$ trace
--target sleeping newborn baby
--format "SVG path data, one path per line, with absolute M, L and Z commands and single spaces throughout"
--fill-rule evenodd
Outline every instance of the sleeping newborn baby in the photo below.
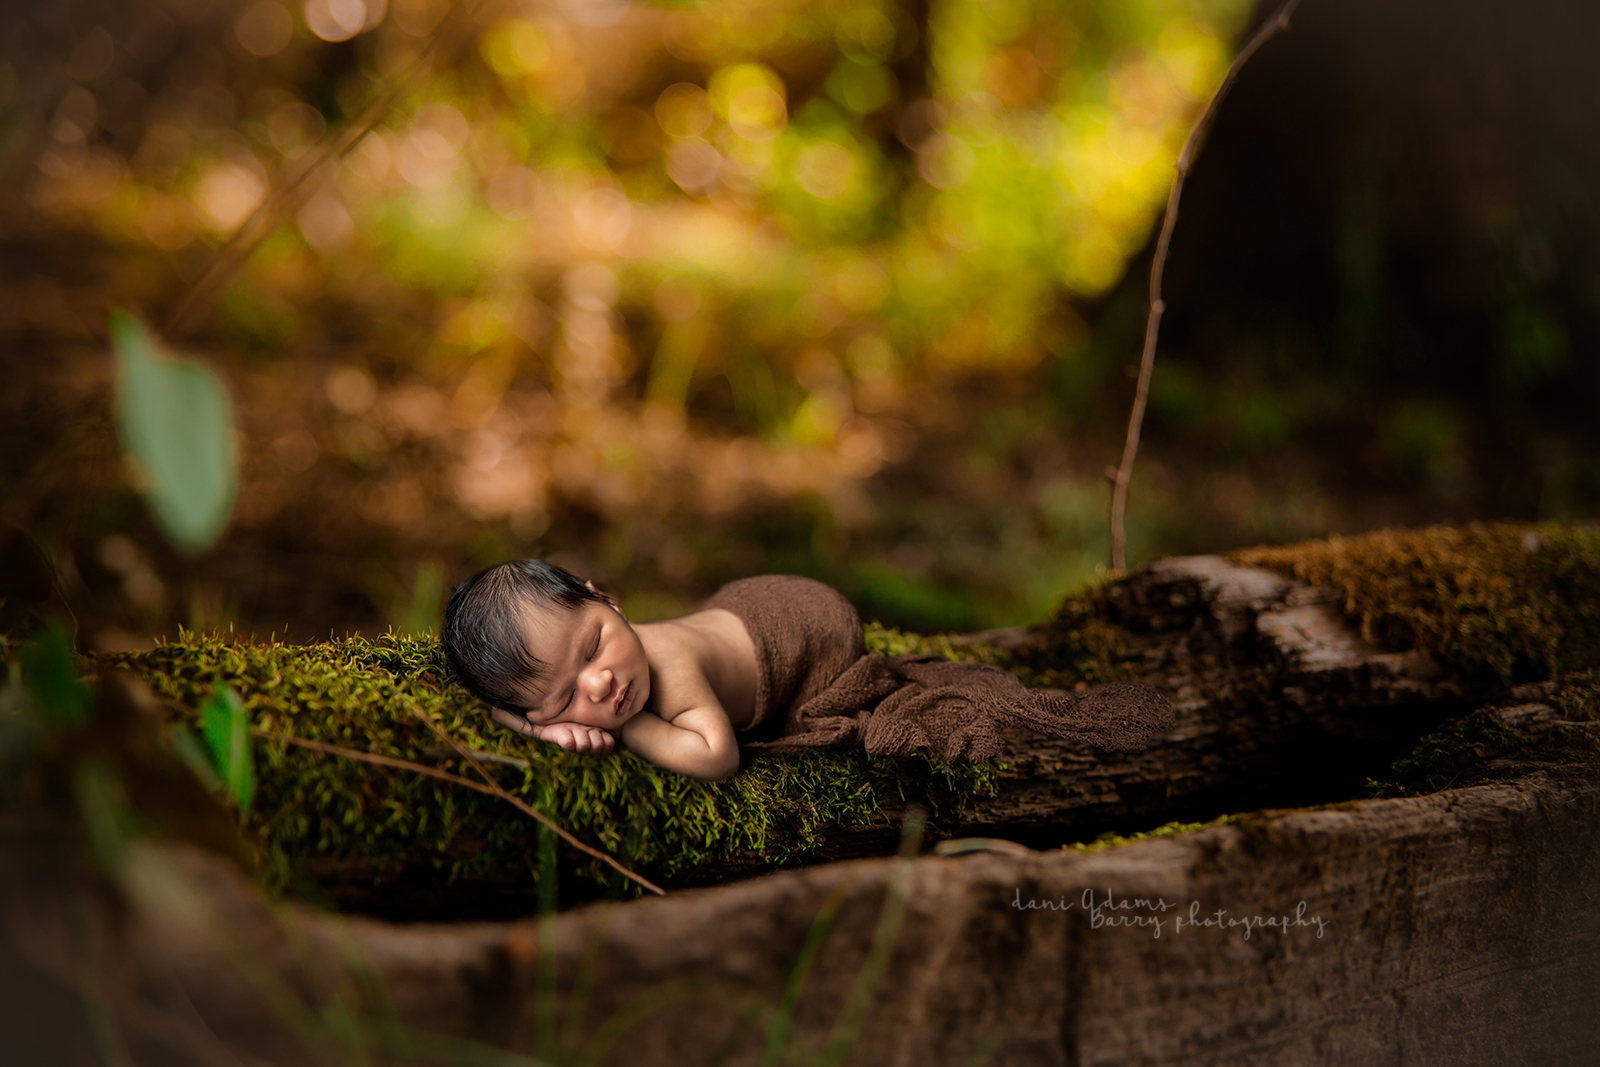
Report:
M 495 722 L 573 752 L 606 754 L 617 741 L 654 763 L 696 778 L 726 778 L 739 768 L 739 750 L 733 733 L 750 725 L 756 704 L 757 674 L 753 643 L 739 620 L 726 610 L 710 609 L 675 619 L 632 626 L 614 598 L 558 567 L 538 560 L 507 561 L 479 572 L 454 590 L 444 614 L 443 641 L 452 667 L 468 688 L 492 705 Z
M 796 576 L 762 576 L 728 583 L 691 615 L 634 626 L 612 597 L 558 567 L 538 560 L 518 560 L 481 570 L 454 590 L 445 611 L 442 638 L 451 667 L 468 688 L 491 705 L 496 723 L 574 752 L 608 754 L 616 742 L 663 767 L 698 778 L 727 778 L 739 770 L 740 746 L 783 753 L 864 745 L 869 753 L 904 756 L 919 750 L 944 760 L 993 758 L 1003 751 L 1002 725 L 1123 751 L 1144 749 L 1170 728 L 1173 716 L 1164 693 L 1147 686 L 1115 683 L 1072 692 L 1027 689 L 1016 677 L 994 668 L 931 655 L 891 656 L 866 654 L 859 615 L 842 595 L 822 583 Z

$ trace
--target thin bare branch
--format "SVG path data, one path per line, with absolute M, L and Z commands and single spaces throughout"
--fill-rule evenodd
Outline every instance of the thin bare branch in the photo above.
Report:
M 422 764 L 258 728 L 251 730 L 257 736 L 324 753 L 380 766 L 408 771 L 503 799 L 550 829 L 573 847 L 609 865 L 625 876 L 658 895 L 665 895 L 662 889 L 619 864 L 615 859 L 577 839 L 557 825 L 548 817 L 507 792 L 482 768 L 471 750 L 459 744 L 422 712 L 412 708 L 414 714 L 437 732 L 450 746 L 457 755 L 477 768 L 488 784 L 484 785 Z
M 442 727 L 419 709 L 412 707 L 413 714 L 432 729 L 465 761 L 469 762 L 485 780 L 495 794 L 547 827 L 563 840 L 587 854 L 604 862 L 628 878 L 657 895 L 665 895 L 664 891 L 647 880 L 624 867 L 610 856 L 583 843 L 558 826 L 546 816 L 504 790 L 479 762 L 472 759 L 465 748 L 445 731 Z
M 257 727 L 252 729 L 253 735 L 323 753 L 385 767 L 403 770 L 430 777 L 489 795 L 497 795 L 489 787 L 435 768 L 405 760 L 280 733 Z
M 1124 527 L 1128 485 L 1138 448 L 1161 319 L 1165 306 L 1161 293 L 1163 272 L 1177 218 L 1182 190 L 1202 138 L 1212 122 L 1220 105 L 1244 66 L 1258 50 L 1277 34 L 1290 28 L 1290 18 L 1301 0 L 1286 0 L 1277 16 L 1263 24 L 1239 52 L 1221 83 L 1192 127 L 1180 154 L 1151 268 L 1149 308 L 1135 397 L 1129 419 L 1121 461 L 1118 467 L 1106 472 L 1113 485 L 1110 519 L 1111 566 L 1114 573 L 1126 570 Z

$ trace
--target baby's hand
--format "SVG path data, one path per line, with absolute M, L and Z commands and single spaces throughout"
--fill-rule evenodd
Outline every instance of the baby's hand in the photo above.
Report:
M 603 755 L 610 753 L 614 745 L 614 736 L 604 729 L 563 722 L 558 722 L 542 726 L 533 727 L 540 739 L 557 745 L 567 751 Z
M 556 745 L 567 751 L 604 755 L 612 751 L 615 739 L 612 734 L 602 729 L 561 722 L 541 726 L 532 723 L 523 715 L 497 707 L 492 709 L 492 718 L 499 724 L 531 738 L 542 740 Z

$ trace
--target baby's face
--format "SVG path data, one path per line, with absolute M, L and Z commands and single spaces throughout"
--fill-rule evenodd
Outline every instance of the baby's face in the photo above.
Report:
M 509 710 L 521 712 L 536 726 L 564 722 L 615 731 L 642 708 L 650 695 L 649 663 L 639 638 L 625 618 L 610 603 L 590 602 L 574 608 L 524 606 L 523 627 L 528 649 L 550 669 L 538 688 L 524 687 L 520 694 L 520 707 Z

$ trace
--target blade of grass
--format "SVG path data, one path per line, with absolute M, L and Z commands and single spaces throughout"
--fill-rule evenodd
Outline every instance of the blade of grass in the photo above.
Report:
M 535 994 L 535 1055 L 559 1057 L 556 975 L 555 922 L 558 900 L 556 837 L 548 827 L 540 826 L 538 837 L 538 873 L 539 913 L 536 926 L 538 949 L 536 963 Z
M 576 1060 L 577 1067 L 592 1067 L 602 1059 L 620 1037 L 640 1021 L 667 1006 L 702 1000 L 724 1006 L 749 1000 L 749 994 L 716 983 L 693 979 L 675 979 L 661 982 L 631 999 L 600 1024 Z
M 840 884 L 825 900 L 809 931 L 789 976 L 782 998 L 768 1028 L 768 1038 L 761 1062 L 761 1067 L 776 1067 L 780 1058 L 788 1049 L 793 1039 L 793 1016 L 802 988 L 817 954 L 833 924 L 846 896 L 847 884 Z
M 605 942 L 605 922 L 602 917 L 595 922 L 570 995 L 560 1034 L 560 1059 L 564 1062 L 573 1062 L 580 1049 L 580 1032 L 591 994 L 598 975 L 601 950 Z
M 901 845 L 895 867 L 886 887 L 884 904 L 865 960 L 853 983 L 831 1033 L 817 1062 L 818 1067 L 835 1067 L 842 1062 L 858 1040 L 865 1016 L 889 963 L 903 923 L 905 910 L 905 886 L 919 850 L 926 818 L 917 808 L 911 808 L 903 825 Z

